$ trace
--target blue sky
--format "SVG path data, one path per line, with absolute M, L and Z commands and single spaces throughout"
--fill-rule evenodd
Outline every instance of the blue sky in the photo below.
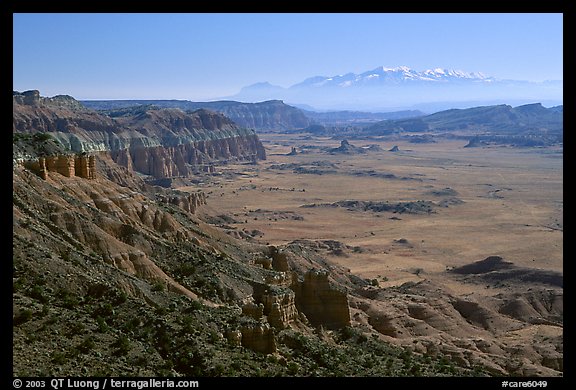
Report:
M 350 72 L 359 73 L 381 66 L 392 67 L 404 65 L 419 71 L 437 67 L 482 73 L 495 78 L 537 81 L 563 79 L 563 15 L 550 13 L 488 14 L 386 14 L 337 13 L 333 14 L 239 14 L 112 14 L 44 14 L 13 14 L 13 89 L 20 91 L 37 88 L 43 96 L 67 94 L 79 99 L 171 99 L 210 100 L 235 94 L 244 86 L 263 81 L 286 87 L 316 75 L 331 76 Z

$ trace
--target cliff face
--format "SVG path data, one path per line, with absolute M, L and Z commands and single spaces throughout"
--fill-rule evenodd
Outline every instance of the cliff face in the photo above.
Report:
M 95 156 L 83 156 L 57 155 L 59 156 L 40 157 L 36 160 L 28 160 L 23 163 L 25 167 L 33 171 L 46 180 L 49 176 L 49 172 L 55 172 L 67 177 L 72 177 L 76 176 L 87 179 L 96 179 L 96 161 Z
M 255 319 L 258 319 L 254 314 L 260 314 L 260 307 L 262 311 L 260 315 L 266 315 L 268 321 L 274 328 L 281 329 L 288 327 L 289 324 L 300 317 L 295 305 L 295 294 L 290 288 L 281 286 L 276 286 L 264 284 L 254 285 L 254 291 L 253 296 L 255 301 L 258 305 L 249 304 L 244 310 Z
M 156 178 L 164 178 L 189 175 L 199 170 L 232 160 L 245 161 L 258 161 L 266 158 L 264 148 L 254 131 L 242 128 L 220 114 L 202 109 L 192 113 L 186 113 L 178 109 L 151 109 L 114 119 L 85 108 L 79 102 L 68 96 L 59 96 L 51 98 L 40 97 L 38 91 L 28 91 L 23 93 L 13 92 L 13 133 L 48 133 L 67 149 L 75 153 L 101 151 L 110 153 L 114 161 L 125 167 Z
M 156 197 L 162 202 L 172 204 L 191 214 L 195 214 L 196 210 L 201 206 L 206 204 L 206 194 L 203 192 L 198 192 L 194 193 L 188 193 L 165 195 L 161 194 Z
M 286 104 L 280 100 L 272 100 L 255 103 L 246 103 L 235 101 L 193 102 L 185 100 L 113 100 L 111 101 L 82 101 L 83 106 L 96 110 L 121 110 L 128 107 L 152 105 L 164 108 L 178 108 L 185 111 L 190 110 L 206 109 L 220 113 L 224 115 L 243 127 L 266 131 L 303 129 L 315 123 L 302 110 Z
M 241 125 L 247 127 L 262 130 L 290 130 L 306 128 L 313 123 L 302 111 L 294 107 L 284 104 L 282 101 L 276 100 L 257 103 L 241 103 L 226 105 L 216 108 L 217 111 L 222 113 Z
M 305 274 L 303 282 L 297 281 L 293 288 L 296 294 L 296 303 L 299 310 L 304 313 L 313 326 L 323 325 L 329 329 L 336 329 L 350 325 L 350 315 L 347 294 L 331 286 L 328 277 L 328 272 L 321 270 L 310 270 Z

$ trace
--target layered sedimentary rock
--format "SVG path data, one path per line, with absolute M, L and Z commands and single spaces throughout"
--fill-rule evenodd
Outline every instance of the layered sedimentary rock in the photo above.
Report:
M 57 173 L 67 177 L 81 177 L 87 179 L 95 179 L 96 177 L 95 156 L 84 156 L 62 155 L 56 156 L 40 157 L 37 159 L 23 161 L 23 165 L 27 168 L 33 171 L 45 180 L 49 178 L 49 172 Z
M 242 128 L 223 115 L 203 109 L 188 113 L 178 109 L 150 109 L 117 118 L 111 118 L 85 108 L 70 96 L 58 96 L 51 98 L 41 97 L 37 91 L 28 91 L 23 93 L 13 92 L 13 133 L 48 133 L 62 144 L 66 149 L 76 153 L 101 151 L 110 153 L 114 161 L 123 166 L 154 178 L 163 178 L 188 176 L 197 171 L 209 172 L 214 170 L 214 164 L 235 161 L 250 161 L 255 162 L 266 158 L 264 147 L 253 130 Z
M 302 110 L 286 104 L 280 100 L 271 100 L 254 103 L 247 103 L 235 101 L 193 102 L 185 100 L 120 100 L 98 101 L 81 101 L 84 106 L 97 110 L 113 110 L 117 112 L 123 112 L 129 108 L 150 105 L 165 108 L 178 108 L 186 111 L 191 110 L 206 109 L 220 113 L 231 119 L 240 126 L 260 130 L 292 130 L 305 128 L 313 124 L 313 120 L 308 117 Z
M 253 302 L 250 302 L 242 306 L 242 314 L 246 316 L 248 316 L 256 320 L 260 320 L 263 316 L 264 309 L 264 305 L 262 303 L 258 304 L 257 304 Z
M 262 305 L 262 313 L 267 316 L 268 321 L 273 327 L 281 329 L 287 327 L 290 323 L 298 318 L 299 314 L 296 308 L 295 301 L 295 293 L 288 287 L 263 284 L 255 284 L 254 289 L 253 297 L 257 305 Z
M 241 345 L 254 351 L 269 354 L 277 351 L 276 341 L 274 335 L 274 330 L 267 324 L 257 323 L 259 324 L 248 324 L 244 325 L 239 329 L 242 335 L 241 340 Z
M 88 179 L 96 179 L 96 160 L 95 156 L 91 155 L 92 156 L 77 156 L 75 159 L 75 174 L 76 176 Z
M 293 284 L 293 289 L 296 294 L 296 305 L 299 311 L 303 312 L 312 325 L 317 326 L 322 325 L 329 329 L 336 329 L 350 325 L 350 315 L 347 294 L 343 291 L 338 290 L 330 284 L 328 277 L 328 272 L 323 270 L 311 270 L 306 273 L 302 282 L 298 281 Z
M 191 214 L 195 214 L 196 210 L 201 206 L 206 204 L 206 194 L 203 192 L 198 192 L 194 193 L 182 193 L 166 195 L 161 194 L 156 197 L 162 202 L 175 205 L 183 210 L 188 212 Z

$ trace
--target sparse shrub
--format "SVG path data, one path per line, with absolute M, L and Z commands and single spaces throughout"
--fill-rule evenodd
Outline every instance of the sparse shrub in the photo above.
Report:
M 211 330 L 210 332 L 210 336 L 209 338 L 211 343 L 214 344 L 221 340 L 220 334 L 216 331 L 215 330 Z
M 70 327 L 70 335 L 76 335 L 84 333 L 85 329 L 85 327 L 83 323 L 79 322 L 74 322 L 76 323 L 72 323 Z
M 97 318 L 98 317 L 104 317 L 104 318 L 112 316 L 115 314 L 114 308 L 112 307 L 111 303 L 107 302 L 102 304 L 95 309 L 93 313 L 93 317 Z
M 415 362 L 414 362 L 409 371 L 412 376 L 420 376 L 422 375 L 421 371 L 421 367 L 419 363 Z
M 83 354 L 87 353 L 95 348 L 96 344 L 93 336 L 88 336 L 75 348 L 79 353 L 83 353 Z
M 50 134 L 46 133 L 35 133 L 33 136 L 34 140 L 37 141 L 41 142 L 46 141 L 53 139 L 53 138 Z
M 168 311 L 165 307 L 159 306 L 155 308 L 155 313 L 160 316 L 166 315 Z
M 196 271 L 196 267 L 193 264 L 189 263 L 183 263 L 177 268 L 176 273 L 181 275 L 181 276 L 185 277 L 193 275 Z
M 51 358 L 52 363 L 59 365 L 62 365 L 66 363 L 67 361 L 66 355 L 64 353 L 57 351 L 55 351 L 52 355 L 52 360 Z
M 292 361 L 287 364 L 287 370 L 288 374 L 293 376 L 299 373 L 300 365 L 297 363 L 293 361 Z
M 356 332 L 355 331 L 352 327 L 348 326 L 347 326 L 341 329 L 341 336 L 343 341 L 347 340 L 355 336 Z
M 48 305 L 44 304 L 42 308 L 42 311 L 40 313 L 40 317 L 42 318 L 49 314 L 49 309 Z
M 126 322 L 123 327 L 123 330 L 128 333 L 133 333 L 137 328 L 140 324 L 140 319 L 135 317 L 133 317 L 133 318 Z
M 70 252 L 69 250 L 63 250 L 60 254 L 60 256 L 64 261 L 69 262 L 71 257 Z
M 31 310 L 26 309 L 21 311 L 15 316 L 13 320 L 13 324 L 14 326 L 18 326 L 28 321 L 32 318 L 32 314 L 33 314 Z
M 52 315 L 45 321 L 45 325 L 52 325 L 58 322 L 59 316 L 53 315 Z
M 80 300 L 74 295 L 68 291 L 63 289 L 61 289 L 57 294 L 57 296 L 62 306 L 68 309 L 73 309 L 79 305 L 80 304 Z
M 22 290 L 23 286 L 24 286 L 24 282 L 23 278 L 19 278 L 13 281 L 13 283 L 12 292 L 15 293 L 21 290 Z
M 146 366 L 148 363 L 148 359 L 143 355 L 138 355 L 134 360 L 134 364 L 138 366 Z
M 108 332 L 110 328 L 109 327 L 105 320 L 101 316 L 97 316 L 96 319 L 97 324 L 98 326 L 98 330 L 100 333 L 104 333 Z
M 45 294 L 44 290 L 41 286 L 37 285 L 34 285 L 30 290 L 28 295 L 32 298 L 36 299 L 42 303 L 44 303 L 48 302 L 48 299 Z
M 115 306 L 116 305 L 119 305 L 124 303 L 127 301 L 128 297 L 128 296 L 125 291 L 120 291 L 117 295 L 114 301 Z
M 164 284 L 160 282 L 155 282 L 152 287 L 152 291 L 158 292 L 163 291 L 164 291 Z
M 213 376 L 217 377 L 222 376 L 225 372 L 225 368 L 223 364 L 219 363 L 217 364 L 216 364 L 210 374 Z
M 122 356 L 127 355 L 131 348 L 130 343 L 130 342 L 127 336 L 123 335 L 121 335 L 112 345 L 113 348 L 116 348 L 113 354 L 117 356 Z
M 230 366 L 233 371 L 234 369 L 234 372 L 237 372 L 241 370 L 242 366 L 238 360 L 234 360 L 231 364 Z

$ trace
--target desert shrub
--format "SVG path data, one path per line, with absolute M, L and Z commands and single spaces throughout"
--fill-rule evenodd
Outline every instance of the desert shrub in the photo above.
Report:
M 70 325 L 69 334 L 70 335 L 76 335 L 84 333 L 85 329 L 85 327 L 83 323 L 79 322 L 75 322 Z
M 63 353 L 58 351 L 55 351 L 52 355 L 51 362 L 57 365 L 62 365 L 66 363 L 67 361 L 66 354 Z
M 113 353 L 116 356 L 122 356 L 127 355 L 131 348 L 130 342 L 127 336 L 123 335 L 120 335 L 111 346 L 115 349 Z
M 31 310 L 26 309 L 21 311 L 13 318 L 13 324 L 14 326 L 18 326 L 30 320 L 31 319 L 33 314 Z
M 104 318 L 113 316 L 115 313 L 115 311 L 111 303 L 107 302 L 100 305 L 94 310 L 93 314 L 92 314 L 94 318 L 103 317 L 105 317 Z
M 40 286 L 39 285 L 35 285 L 29 290 L 28 294 L 30 297 L 35 299 L 42 303 L 46 303 L 49 300 L 45 293 L 44 289 Z
M 183 263 L 176 269 L 176 273 L 183 277 L 191 276 L 192 275 L 196 272 L 196 268 L 193 264 L 186 262 L 187 263 Z
M 104 333 L 108 332 L 110 328 L 109 327 L 105 320 L 101 316 L 97 316 L 96 319 L 98 330 L 100 333 Z
M 94 349 L 96 345 L 94 336 L 88 336 L 78 345 L 74 348 L 80 353 L 85 354 L 89 352 Z
M 60 305 L 60 306 L 64 307 L 68 309 L 73 309 L 79 305 L 80 301 L 77 296 L 76 296 L 67 290 L 63 289 L 61 289 L 57 292 L 56 296 Z

